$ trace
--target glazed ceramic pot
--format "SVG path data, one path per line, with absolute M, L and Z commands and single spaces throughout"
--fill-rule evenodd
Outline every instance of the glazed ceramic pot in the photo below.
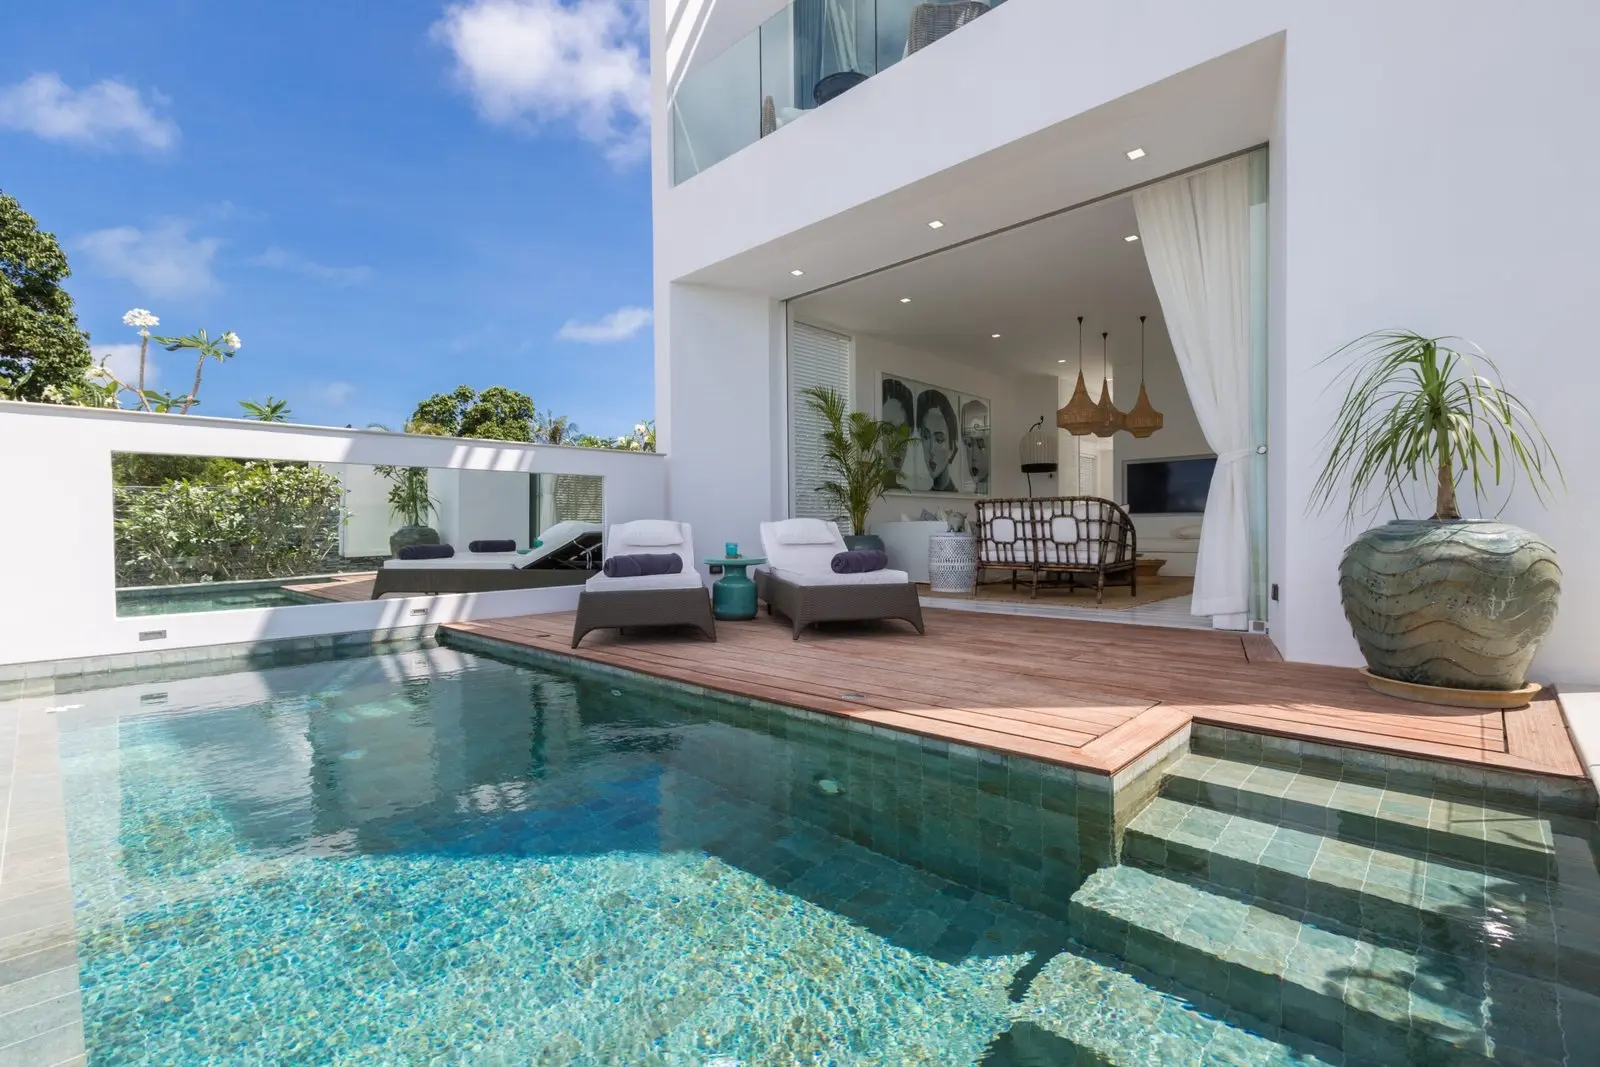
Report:
M 1557 615 L 1561 573 L 1553 549 L 1534 534 L 1506 523 L 1477 520 L 1398 520 L 1367 531 L 1347 549 L 1340 567 L 1340 588 L 1344 611 L 1372 674 L 1419 685 L 1461 689 L 1507 691 L 1523 687 L 1530 662 Z
M 402 548 L 416 545 L 440 543 L 440 536 L 435 529 L 425 526 L 406 525 L 399 528 L 390 537 L 391 554 L 397 558 Z
M 885 549 L 884 543 L 879 536 L 870 534 L 859 534 L 843 536 L 847 549 L 852 550 L 873 549 L 881 551 Z

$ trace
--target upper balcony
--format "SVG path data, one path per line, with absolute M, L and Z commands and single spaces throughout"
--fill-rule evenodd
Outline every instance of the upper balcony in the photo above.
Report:
M 682 182 L 788 124 L 1000 5 L 1006 0 L 795 0 L 720 54 L 701 63 L 684 78 L 669 104 L 672 185 Z

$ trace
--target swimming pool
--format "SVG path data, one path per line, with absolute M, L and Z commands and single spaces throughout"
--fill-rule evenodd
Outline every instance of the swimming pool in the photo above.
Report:
M 1226 1065 L 1575 1064 L 1600 1038 L 1600 888 L 1593 816 L 1549 815 L 1478 788 L 1332 764 L 1316 756 L 1275 763 L 1259 739 L 1209 737 L 1160 772 L 1161 790 L 1128 807 L 1093 776 L 757 704 L 699 697 L 640 680 L 511 663 L 447 647 L 83 690 L 56 710 L 88 1058 L 94 1064 L 306 1063 L 765 1064 Z
M 118 589 L 116 594 L 117 616 L 126 617 L 203 612 L 325 603 L 317 597 L 285 589 L 282 582 L 230 582 L 226 583 L 203 583 L 181 586 Z M 317 584 L 330 580 L 323 578 L 292 579 L 296 585 Z
M 1081 877 L 1077 847 L 1044 855 L 1039 835 L 1076 841 L 1076 815 L 1043 807 L 1044 779 L 1019 774 L 1013 797 L 1007 766 L 958 751 L 594 682 L 437 649 L 80 694 L 59 723 L 88 1045 L 92 1063 L 333 1062 L 348 1058 L 420 1063 L 445 1052 L 478 1062 L 609 1063 L 976 1062 L 1012 1019 L 1011 988 L 1034 959 L 1054 956 L 1067 940 L 1061 919 L 1013 902 L 1057 882 L 1058 914 Z M 1027 845 L 985 838 L 1001 823 L 1032 827 Z M 1054 808 L 1074 806 L 1073 791 L 1057 779 Z M 971 886 L 934 874 L 929 866 L 969 872 Z M 1008 876 L 1014 848 L 1037 856 Z

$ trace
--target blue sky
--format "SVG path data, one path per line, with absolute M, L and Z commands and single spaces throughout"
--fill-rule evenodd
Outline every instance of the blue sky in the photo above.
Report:
M 137 336 L 120 321 L 128 308 L 146 307 L 162 318 L 157 333 L 236 330 L 245 344 L 231 363 L 207 366 L 199 414 L 236 415 L 240 398 L 285 397 L 298 423 L 399 425 L 419 398 L 459 385 L 511 385 L 594 433 L 616 436 L 652 414 L 650 190 L 645 150 L 648 94 L 643 0 L 470 0 L 460 3 L 389 0 L 379 3 L 70 0 L 54 4 L 4 4 L 0 25 L 0 184 L 67 247 L 80 322 L 120 366 Z M 156 387 L 184 392 L 193 364 L 161 352 Z

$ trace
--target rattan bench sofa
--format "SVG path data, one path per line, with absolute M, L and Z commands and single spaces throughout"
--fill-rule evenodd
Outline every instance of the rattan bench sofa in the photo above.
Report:
M 986 570 L 1010 570 L 1013 588 L 1023 572 L 1031 576 L 1031 596 L 1037 596 L 1041 577 L 1060 577 L 1067 588 L 1094 587 L 1098 602 L 1103 602 L 1106 587 L 1127 585 L 1131 596 L 1137 596 L 1137 542 L 1135 528 L 1126 511 L 1114 502 L 1096 497 L 1067 497 L 976 500 L 975 532 L 980 583 Z

